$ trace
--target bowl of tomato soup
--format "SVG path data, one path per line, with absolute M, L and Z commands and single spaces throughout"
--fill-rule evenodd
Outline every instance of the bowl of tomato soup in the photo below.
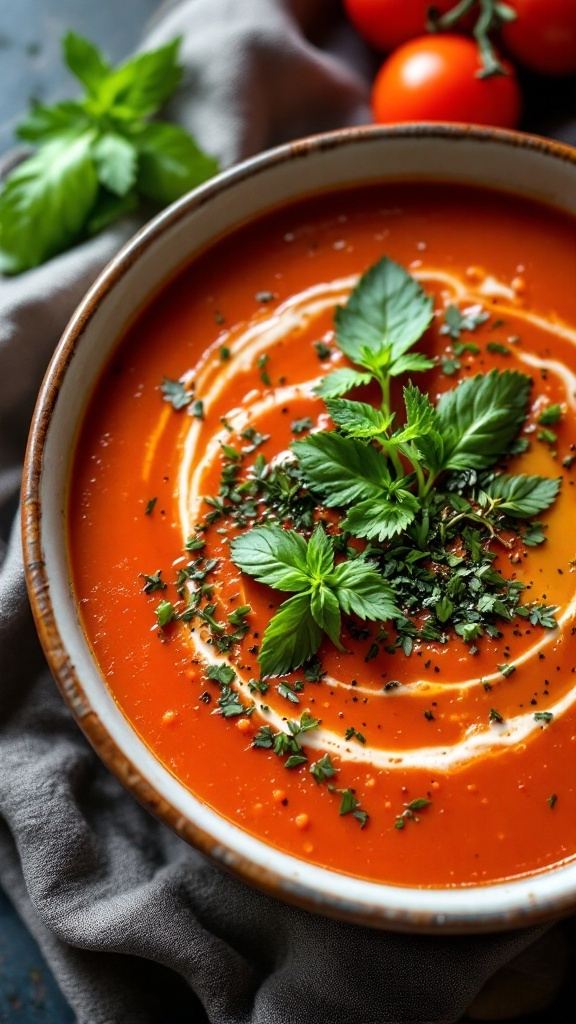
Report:
M 422 932 L 481 932 L 523 926 L 567 913 L 576 906 L 576 587 L 573 518 L 576 464 L 576 154 L 567 147 L 510 132 L 438 126 L 343 130 L 276 149 L 221 175 L 160 214 L 119 253 L 89 292 L 63 335 L 41 391 L 29 442 L 22 513 L 28 585 L 39 634 L 62 694 L 97 752 L 133 795 L 186 840 L 248 882 L 311 910 L 379 927 Z

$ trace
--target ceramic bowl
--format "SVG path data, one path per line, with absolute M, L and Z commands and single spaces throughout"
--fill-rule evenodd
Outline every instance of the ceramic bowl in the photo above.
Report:
M 71 586 L 65 531 L 64 498 L 73 442 L 88 396 L 110 352 L 142 303 L 198 251 L 239 223 L 281 203 L 321 189 L 377 180 L 427 178 L 490 186 L 551 203 L 576 215 L 576 151 L 552 142 L 504 131 L 424 125 L 383 129 L 352 129 L 300 141 L 246 161 L 181 199 L 142 229 L 104 270 L 72 318 L 48 370 L 37 405 L 26 459 L 23 507 L 25 557 L 30 596 L 40 638 L 62 694 L 84 732 L 106 764 L 136 798 L 178 834 L 236 875 L 280 898 L 318 912 L 364 924 L 414 932 L 488 932 L 531 924 L 565 914 L 576 907 L 576 862 L 526 879 L 484 886 L 434 890 L 399 887 L 363 881 L 314 866 L 268 847 L 202 804 L 158 762 L 121 713 L 97 667 L 81 627 Z

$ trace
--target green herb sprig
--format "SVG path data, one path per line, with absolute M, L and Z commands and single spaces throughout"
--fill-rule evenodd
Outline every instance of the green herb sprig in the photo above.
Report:
M 333 371 L 315 390 L 323 397 L 336 429 L 314 432 L 290 445 L 296 462 L 273 471 L 287 475 L 281 503 L 263 483 L 268 471 L 262 456 L 257 457 L 251 479 L 238 487 L 252 487 L 254 528 L 231 543 L 232 561 L 254 579 L 293 594 L 270 620 L 258 657 L 263 676 L 284 674 L 302 665 L 317 651 L 324 633 L 340 648 L 341 613 L 380 623 L 392 620 L 396 638 L 381 627 L 366 659 L 377 656 L 382 645 L 392 653 L 399 645 L 409 656 L 416 638 L 447 643 L 451 631 L 470 644 L 485 634 L 499 637 L 498 621 L 510 622 L 518 613 L 545 628 L 555 628 L 554 607 L 520 605 L 523 583 L 505 578 L 492 566 L 491 540 L 507 545 L 504 533 L 518 534 L 528 546 L 545 540 L 539 521 L 529 522 L 551 505 L 559 493 L 560 479 L 504 473 L 497 466 L 503 458 L 526 449 L 518 436 L 527 417 L 531 379 L 517 370 L 495 370 L 465 379 L 434 403 L 410 379 L 402 389 L 404 412 L 402 423 L 390 397 L 393 378 L 427 370 L 435 363 L 413 349 L 432 321 L 432 301 L 402 267 L 385 257 L 361 277 L 346 306 L 335 310 L 335 343 L 355 366 Z M 340 520 L 331 537 L 317 524 L 309 540 L 304 536 L 314 525 L 313 505 L 337 510 Z M 348 391 L 369 385 L 380 387 L 380 404 L 344 397 Z M 258 526 L 258 502 L 265 502 L 265 518 L 293 519 L 295 530 L 267 522 Z M 368 545 L 362 555 L 347 543 L 352 535 Z M 477 328 L 484 319 L 478 310 L 473 325 L 458 324 L 461 329 Z M 418 627 L 410 616 L 421 618 Z
M 298 532 L 273 525 L 263 526 L 243 534 L 231 542 L 232 559 L 237 566 L 260 582 L 294 595 L 281 604 L 265 631 L 258 659 L 263 675 L 279 675 L 301 666 L 315 654 L 325 633 L 340 650 L 341 614 L 353 614 L 362 619 L 377 620 L 387 619 L 399 613 L 394 603 L 392 588 L 385 582 L 369 560 L 363 557 L 336 565 L 332 541 L 319 523 L 307 542 Z
M 61 102 L 50 107 L 36 102 L 18 129 L 19 137 L 37 149 L 8 175 L 0 196 L 0 271 L 13 275 L 38 265 L 81 240 L 92 235 L 147 201 L 161 208 L 218 171 L 216 160 L 202 152 L 188 133 L 176 125 L 150 119 L 177 89 L 183 72 L 178 60 L 179 38 L 156 50 L 142 53 L 114 68 L 91 42 L 70 31 L 62 40 L 63 60 L 86 90 L 81 99 Z

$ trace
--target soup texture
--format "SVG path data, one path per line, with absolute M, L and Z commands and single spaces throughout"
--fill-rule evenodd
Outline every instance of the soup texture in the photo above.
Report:
M 548 207 L 486 191 L 419 181 L 324 194 L 278 210 L 222 239 L 190 264 L 142 311 L 109 362 L 86 408 L 70 473 L 68 527 L 71 572 L 85 633 L 115 701 L 157 758 L 204 803 L 266 843 L 295 856 L 346 874 L 398 885 L 441 887 L 482 884 L 543 871 L 576 857 L 576 593 L 573 492 L 576 457 L 576 247 L 573 221 Z

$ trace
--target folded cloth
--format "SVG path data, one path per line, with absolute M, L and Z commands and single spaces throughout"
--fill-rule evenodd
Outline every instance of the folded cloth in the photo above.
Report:
M 19 529 L 9 523 L 15 512 L 23 450 L 34 399 L 51 352 L 71 312 L 91 281 L 138 223 L 126 222 L 42 267 L 0 284 L 0 521 L 2 532 L 0 595 L 0 881 L 38 941 L 81 1024 L 170 1024 L 208 1020 L 217 1024 L 379 1024 L 404 1021 L 456 1022 L 487 978 L 536 940 L 542 928 L 489 937 L 437 938 L 396 935 L 335 922 L 275 901 L 222 872 L 146 813 L 103 767 L 64 706 L 42 658 L 26 598 Z M 163 5 L 143 45 L 151 48 L 181 34 L 185 82 L 166 114 L 181 123 L 225 166 L 273 143 L 314 131 L 367 120 L 367 85 L 343 53 L 346 47 L 335 0 L 188 0 Z

